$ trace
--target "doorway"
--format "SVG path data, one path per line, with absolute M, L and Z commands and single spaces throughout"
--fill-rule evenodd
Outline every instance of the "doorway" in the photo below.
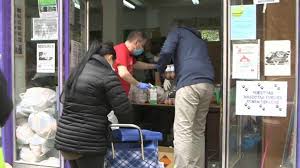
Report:
M 206 42 L 208 47 L 208 51 L 214 66 L 215 74 L 215 91 L 207 118 L 206 135 L 206 167 L 222 167 L 222 122 L 223 110 L 222 112 L 221 90 L 223 79 L 223 22 L 223 2 L 219 0 L 122 0 L 70 0 L 68 20 L 69 32 L 67 35 L 69 36 L 69 55 L 66 67 L 72 70 L 78 63 L 92 41 L 97 40 L 104 42 L 111 41 L 115 44 L 123 43 L 131 31 L 138 30 L 145 32 L 151 47 L 147 50 L 148 54 L 136 59 L 144 62 L 153 63 L 157 57 L 169 31 L 171 30 L 173 23 L 179 21 L 188 26 L 195 28 Z M 137 103 L 133 103 L 135 111 L 136 124 L 144 128 L 162 132 L 164 136 L 164 140 L 160 143 L 160 147 L 173 147 L 173 133 L 172 129 L 174 114 L 174 105 L 159 104 L 154 106 Z M 150 71 L 135 71 L 134 76 L 137 80 L 163 87 L 163 79 L 158 81 L 154 73 Z

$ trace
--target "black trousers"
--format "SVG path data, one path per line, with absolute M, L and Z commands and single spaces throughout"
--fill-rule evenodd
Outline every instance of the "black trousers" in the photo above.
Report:
M 76 160 L 69 160 L 69 162 L 71 166 L 71 168 L 104 168 L 104 155 L 94 155 L 96 156 L 92 155 L 94 156 L 84 156 Z

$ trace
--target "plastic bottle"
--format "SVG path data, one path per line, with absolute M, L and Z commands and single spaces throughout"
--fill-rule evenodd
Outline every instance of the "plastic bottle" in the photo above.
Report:
M 150 96 L 149 103 L 153 105 L 156 105 L 157 103 L 157 89 L 155 86 L 153 87 L 150 89 L 149 88 Z

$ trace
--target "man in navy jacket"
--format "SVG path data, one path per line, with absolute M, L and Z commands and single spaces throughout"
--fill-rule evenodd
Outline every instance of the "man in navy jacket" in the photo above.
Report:
M 213 67 L 209 55 L 208 57 L 207 45 L 195 29 L 184 26 L 178 26 L 171 30 L 168 35 L 160 54 L 160 59 L 158 62 L 160 72 L 163 73 L 167 64 L 173 61 L 175 66 L 177 89 L 175 103 L 174 137 L 174 142 L 175 168 L 204 168 L 205 158 L 205 132 L 206 116 L 208 112 L 209 106 L 213 91 L 214 73 Z

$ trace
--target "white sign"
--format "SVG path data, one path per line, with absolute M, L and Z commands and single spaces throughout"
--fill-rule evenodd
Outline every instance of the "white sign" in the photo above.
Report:
M 55 43 L 44 43 L 42 44 L 37 44 L 37 73 L 55 73 Z
M 58 38 L 58 19 L 56 18 L 34 18 L 32 19 L 33 25 L 33 35 L 32 40 L 57 40 Z
M 291 74 L 291 42 L 288 40 L 280 40 L 276 41 L 265 41 L 265 50 L 264 56 L 265 72 L 265 76 L 290 76 Z
M 253 3 L 256 4 L 261 4 L 274 3 L 278 3 L 281 1 L 279 0 L 253 0 Z
M 287 81 L 236 81 L 236 115 L 241 115 L 264 116 L 268 116 L 287 117 Z
M 233 44 L 233 57 L 232 78 L 235 79 L 259 79 L 260 77 L 260 52 L 259 44 Z

